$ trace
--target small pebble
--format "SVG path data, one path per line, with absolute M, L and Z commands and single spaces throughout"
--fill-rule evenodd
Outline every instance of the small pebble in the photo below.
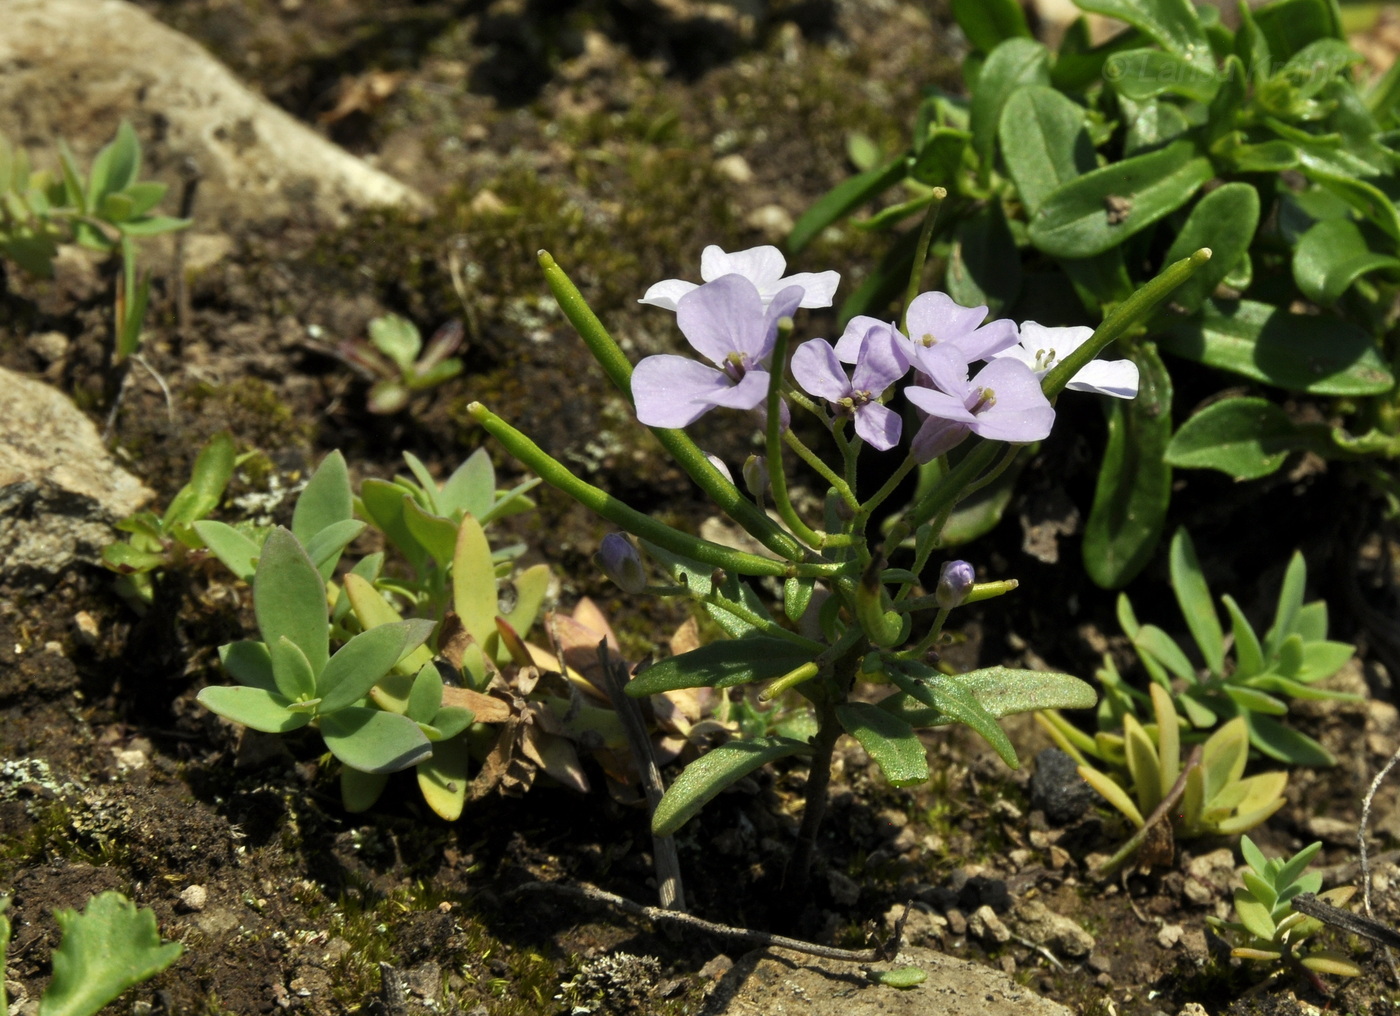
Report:
M 198 912 L 203 911 L 207 905 L 208 897 L 207 889 L 202 885 L 195 884 L 188 887 L 181 892 L 178 897 L 181 907 L 189 911 Z

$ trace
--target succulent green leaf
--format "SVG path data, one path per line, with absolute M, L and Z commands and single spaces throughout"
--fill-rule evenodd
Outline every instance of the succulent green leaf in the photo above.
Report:
M 197 701 L 219 715 L 253 729 L 269 733 L 285 733 L 306 725 L 311 719 L 311 714 L 304 712 L 294 712 L 287 708 L 288 701 L 280 695 L 260 687 L 236 686 L 211 686 L 203 689 L 197 696 Z
M 1157 724 L 1156 754 L 1159 772 L 1159 801 L 1168 795 L 1181 772 L 1179 719 L 1168 692 L 1155 683 L 1148 687 Z M 1124 714 L 1125 723 L 1130 714 Z
M 1164 666 L 1173 674 L 1189 684 L 1195 684 L 1197 680 L 1196 670 L 1182 648 L 1162 629 L 1154 625 L 1143 625 L 1132 641 L 1141 656 L 1144 652 Z
M 1224 672 L 1224 634 L 1191 539 L 1185 528 L 1178 528 L 1170 545 L 1170 571 L 1172 588 L 1186 622 L 1211 674 L 1220 677 Z
M 307 554 L 324 580 L 329 581 L 344 550 L 366 527 L 366 523 L 353 519 L 346 519 L 332 524 L 317 532 L 305 545 Z
M 515 631 L 524 636 L 533 625 L 548 593 L 551 577 L 549 566 L 545 564 L 536 564 L 514 576 L 515 606 L 502 617 Z
M 1236 662 L 1234 676 L 1236 680 L 1244 680 L 1262 673 L 1265 667 L 1263 652 L 1257 635 L 1234 599 L 1226 593 L 1221 599 L 1230 615 Z
M 924 746 L 910 725 L 879 706 L 858 702 L 849 702 L 836 705 L 836 713 L 844 730 L 858 741 L 865 750 L 879 765 L 887 780 L 896 788 L 924 783 L 930 777 Z
M 1257 688 L 1241 684 L 1228 684 L 1224 686 L 1224 693 L 1243 711 L 1268 715 L 1286 715 L 1288 707 L 1285 702 Z
M 1370 336 L 1356 325 L 1328 315 L 1293 315 L 1284 308 L 1260 302 L 1211 300 L 1196 315 L 1169 328 L 1159 339 L 1162 350 L 1285 389 L 1319 395 L 1371 395 L 1390 390 L 1395 381 Z
M 82 914 L 70 909 L 58 909 L 54 915 L 63 937 L 52 955 L 53 977 L 40 999 L 39 1016 L 92 1016 L 130 987 L 143 982 L 164 970 L 182 954 L 183 946 L 178 943 L 162 944 L 153 911 L 141 909 L 120 893 L 111 890 L 91 898 Z
M 1262 876 L 1267 872 L 1268 861 L 1255 843 L 1248 836 L 1242 836 L 1240 843 L 1241 852 L 1244 859 L 1256 872 Z M 1287 881 L 1291 881 L 1291 876 L 1288 880 L 1274 879 L 1273 885 L 1277 888 L 1287 885 Z
M 439 495 L 439 504 L 446 516 L 453 518 L 469 514 L 481 520 L 493 507 L 496 491 L 496 478 L 494 468 L 487 450 L 483 447 L 472 453 L 444 483 Z
M 790 577 L 784 582 L 784 611 L 789 620 L 796 623 L 804 616 L 811 601 L 815 586 L 815 580 Z
M 314 537 L 329 526 L 352 518 L 352 495 L 344 456 L 337 450 L 326 456 L 308 481 L 306 486 L 299 496 L 293 513 L 292 532 L 303 545 L 308 546 Z
M 355 814 L 367 811 L 380 797 L 388 782 L 389 776 L 385 774 L 367 773 L 342 765 L 340 775 L 340 785 L 342 804 L 348 812 Z
M 1257 901 L 1272 910 L 1278 898 L 1274 887 L 1253 871 L 1245 870 L 1241 876 L 1244 886 Z
M 475 722 L 476 716 L 472 710 L 464 707 L 451 706 L 440 708 L 434 716 L 431 724 L 436 730 L 439 738 L 443 740 L 451 739 L 468 728 Z M 435 755 L 438 750 L 435 746 Z
M 286 636 L 282 635 L 273 643 L 267 645 L 278 693 L 294 703 L 314 697 L 316 676 L 304 652 Z
M 169 563 L 167 554 L 163 552 L 138 550 L 132 543 L 119 542 L 106 545 L 102 549 L 102 558 L 105 566 L 120 573 L 127 575 L 149 572 Z
M 1359 977 L 1364 970 L 1348 957 L 1335 951 L 1327 950 L 1316 950 L 1300 958 L 1300 962 L 1305 967 L 1318 973 L 1339 976 Z
M 1130 713 L 1124 716 L 1124 745 L 1127 766 L 1140 810 L 1144 814 L 1150 814 L 1161 800 L 1161 771 L 1158 761 L 1156 747 L 1139 722 Z
M 460 524 L 453 562 L 453 597 L 454 607 L 468 633 L 491 655 L 497 641 L 495 622 L 498 603 L 498 596 L 491 550 L 480 524 L 472 516 L 464 516 Z
M 1291 630 L 1308 643 L 1326 640 L 1328 628 L 1328 610 L 1326 601 L 1319 600 L 1302 605 L 1295 614 Z
M 1198 155 L 1193 142 L 1180 139 L 1159 150 L 1125 159 L 1092 171 L 1060 187 L 1047 197 L 1030 222 L 1029 238 L 1041 250 L 1056 257 L 1085 258 L 1107 251 L 1185 204 L 1214 174 L 1210 161 Z
M 1274 885 L 1281 891 L 1285 888 L 1294 884 L 1304 871 L 1313 858 L 1318 854 L 1322 847 L 1322 841 L 1316 841 L 1300 850 L 1282 865 L 1274 879 Z
M 421 574 L 427 562 L 427 553 L 409 529 L 404 519 L 406 497 L 411 500 L 411 495 L 399 484 L 370 478 L 361 484 L 360 500 L 363 513 L 373 526 L 385 534 L 389 541 L 403 553 L 411 567 Z
M 1240 921 L 1249 933 L 1267 942 L 1272 941 L 1276 929 L 1271 914 L 1271 908 L 1253 897 L 1246 888 L 1236 888 L 1233 894 L 1235 909 Z
M 260 545 L 236 529 L 224 523 L 212 520 L 199 520 L 192 523 L 192 528 L 202 541 L 235 576 L 245 581 L 251 581 L 254 575 L 256 562 L 262 550 Z
M 1136 827 L 1141 828 L 1145 820 L 1138 808 L 1124 789 L 1103 773 L 1081 764 L 1077 769 L 1080 776 L 1115 808 L 1125 815 Z
M 447 518 L 429 513 L 410 497 L 402 501 L 403 520 L 406 528 L 435 561 L 444 566 L 452 561 L 458 536 L 458 526 Z
M 542 482 L 540 477 L 531 477 L 497 497 L 491 509 L 478 518 L 483 527 L 498 519 L 522 513 L 534 507 L 534 502 L 524 495 Z
M 1203 746 L 1201 765 L 1204 777 L 1204 803 L 1207 808 L 1211 807 L 1216 797 L 1224 789 L 1242 777 L 1247 758 L 1250 741 L 1248 729 L 1244 717 L 1237 716 L 1216 730 Z
M 970 121 L 974 148 L 985 167 L 989 165 L 1004 107 L 1009 98 L 1019 89 L 1032 85 L 1050 86 L 1049 52 L 1042 44 L 1030 38 L 1014 37 L 1005 40 L 989 53 L 978 75 L 971 102 Z
M 321 733 L 329 750 L 344 764 L 368 773 L 392 773 L 415 765 L 432 755 L 432 744 L 416 724 L 405 716 L 369 707 L 351 706 L 320 716 Z
M 1196 10 L 1188 0 L 1076 0 L 1076 5 L 1081 9 L 1121 20 L 1138 29 L 1169 52 L 1201 67 L 1213 67 L 1213 58 L 1209 42 Z
M 370 342 L 402 371 L 406 372 L 412 368 L 422 348 L 422 340 L 418 328 L 410 321 L 397 314 L 391 313 L 371 320 L 368 329 Z
M 654 663 L 631 680 L 626 687 L 627 694 L 634 697 L 643 697 L 683 688 L 700 687 L 726 688 L 780 677 L 812 659 L 814 654 L 811 650 L 786 640 L 757 636 L 736 639 L 721 639 L 695 650 Z
M 1292 676 L 1298 681 L 1309 683 L 1324 679 L 1335 673 L 1348 663 L 1355 654 L 1355 647 L 1349 644 L 1329 641 L 1303 643 L 1301 664 Z
M 356 635 L 332 656 L 317 679 L 316 690 L 321 699 L 320 711 L 322 715 L 344 708 L 364 697 L 377 682 L 387 675 L 398 661 L 424 643 L 434 629 L 434 621 L 426 619 L 414 619 L 372 628 Z
M 436 664 L 430 662 L 424 665 L 417 673 L 409 696 L 405 715 L 419 723 L 432 723 L 441 706 L 444 685 Z
M 784 737 L 766 737 L 753 740 L 729 742 L 712 750 L 687 766 L 666 792 L 653 815 L 652 832 L 659 836 L 673 835 L 707 803 L 724 790 L 764 764 L 795 755 L 809 755 L 812 749 L 807 743 Z
M 244 640 L 221 646 L 219 652 L 220 659 L 226 669 L 240 684 L 263 689 L 270 692 L 278 692 L 271 657 L 267 645 L 259 641 Z
M 1290 453 L 1304 444 L 1304 439 L 1286 411 L 1267 399 L 1251 397 L 1232 397 L 1213 404 L 1190 417 L 1173 436 L 1166 450 L 1166 461 L 1176 468 L 1209 468 L 1223 472 L 1237 480 L 1257 479 L 1277 471 Z
M 262 638 L 271 647 L 284 635 L 304 653 L 313 674 L 321 673 L 329 656 L 328 609 L 324 581 L 296 537 L 284 527 L 275 527 L 263 546 L 253 582 L 254 608 Z
M 1400 271 L 1400 258 L 1371 248 L 1356 223 L 1342 219 L 1331 219 L 1317 222 L 1302 236 L 1294 252 L 1292 265 L 1294 278 L 1299 288 L 1309 299 L 1321 304 L 1332 305 L 1358 278 L 1371 272 L 1383 270 L 1393 273 Z
M 1250 742 L 1265 755 L 1288 764 L 1319 768 L 1335 765 L 1336 758 L 1314 739 L 1267 716 L 1252 713 L 1246 715 L 1250 730 Z
M 145 216 L 147 217 L 128 220 L 117 224 L 117 228 L 124 236 L 131 237 L 153 236 L 184 229 L 191 225 L 192 220 L 165 216 Z
M 1303 606 L 1307 576 L 1306 563 L 1301 553 L 1295 550 L 1286 569 L 1275 611 L 1274 622 L 1266 633 L 1264 641 L 1265 654 L 1269 657 L 1277 657 L 1285 640 L 1294 632 L 1295 620 Z
M 951 189 L 963 165 L 964 158 L 972 135 L 965 131 L 947 127 L 933 127 L 910 168 L 909 175 L 914 181 L 927 186 L 943 186 Z M 906 210 L 899 218 L 908 215 Z
M 1104 74 L 1119 94 L 1135 101 L 1146 101 L 1165 94 L 1179 95 L 1198 102 L 1209 102 L 1220 88 L 1220 78 L 1215 68 L 1193 63 L 1172 53 L 1146 48 L 1141 48 L 1114 54 L 1108 58 Z
M 1251 184 L 1234 182 L 1224 184 L 1204 196 L 1196 205 L 1181 228 L 1163 260 L 1164 265 L 1172 264 L 1205 246 L 1213 251 L 1212 259 L 1198 269 L 1195 274 L 1174 291 L 1171 297 L 1172 305 L 1189 313 L 1198 309 L 1247 254 L 1259 221 L 1260 207 L 1257 189 Z
M 432 757 L 419 763 L 416 769 L 418 785 L 426 803 L 441 818 L 447 821 L 456 821 L 462 814 L 468 785 L 471 760 L 469 747 L 465 738 L 456 736 L 434 743 Z
M 1164 525 L 1171 492 L 1171 466 L 1165 461 L 1165 451 L 1171 437 L 1172 381 L 1151 343 L 1144 343 L 1132 355 L 1140 370 L 1139 394 L 1128 403 L 1116 399 L 1107 407 L 1109 435 L 1085 532 L 1083 551 L 1085 567 L 1093 582 L 1105 588 L 1120 588 L 1133 578 L 1150 560 Z

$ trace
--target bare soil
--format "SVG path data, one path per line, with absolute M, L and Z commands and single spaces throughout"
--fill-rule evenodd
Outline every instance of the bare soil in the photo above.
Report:
M 228 229 L 229 253 L 191 279 L 184 305 L 170 276 L 157 279 L 144 355 L 170 392 L 135 370 L 118 413 L 112 443 L 129 468 L 168 500 L 206 438 L 225 427 L 258 459 L 232 485 L 232 498 L 291 484 L 328 451 L 342 449 L 357 479 L 393 475 L 406 449 L 444 476 L 485 438 L 466 423 L 464 406 L 481 399 L 597 483 L 647 511 L 697 524 L 707 517 L 684 479 L 627 420 L 547 295 L 533 256 L 548 247 L 634 356 L 675 346 L 666 319 L 634 303 L 653 280 L 694 276 L 701 246 L 771 243 L 812 200 L 847 175 L 844 134 L 857 128 L 893 152 L 921 87 L 958 82 L 958 40 L 940 4 L 776 1 L 747 21 L 727 5 L 588 0 L 573 3 L 147 0 L 141 6 L 202 43 L 276 103 L 435 199 L 434 215 L 371 212 L 336 230 L 310 216 Z M 451 826 L 429 814 L 406 776 L 366 815 L 347 815 L 319 741 L 239 733 L 193 701 L 202 686 L 223 682 L 215 647 L 253 632 L 248 591 L 213 565 L 163 578 L 153 610 L 139 617 L 116 595 L 110 572 L 74 568 L 40 591 L 9 587 L 0 602 L 0 883 L 13 891 L 12 995 L 38 997 L 58 930 L 50 912 L 115 887 L 155 910 L 163 933 L 187 946 L 176 965 L 111 1009 L 193 1013 L 564 1013 L 602 983 L 595 1012 L 699 1013 L 734 944 L 666 932 L 591 904 L 511 892 L 530 880 L 585 880 L 644 903 L 654 900 L 646 816 L 607 797 L 539 786 L 520 799 L 489 797 Z M 950 732 L 930 741 L 937 774 L 928 786 L 894 791 L 856 755 L 842 756 L 812 897 L 794 902 L 781 889 L 805 778 L 800 766 L 760 774 L 707 809 L 680 837 L 690 908 L 708 918 L 858 947 L 888 932 L 886 913 L 912 897 L 940 918 L 921 933 L 929 944 L 992 964 L 1079 1012 L 1153 1015 L 1197 1001 L 1209 1012 L 1290 1012 L 1325 1001 L 1313 985 L 1284 979 L 1250 993 L 1264 973 L 1223 959 L 1201 918 L 1227 907 L 1229 881 L 1189 876 L 1220 843 L 1185 843 L 1176 864 L 1099 886 L 1087 872 L 1125 833 L 1100 811 L 1058 828 L 1031 804 L 1027 777 L 1044 737 L 1026 721 L 1010 725 L 1025 765 L 1013 773 L 975 738 Z M 1355 827 L 1364 787 L 1398 742 L 1392 686 L 1354 602 L 1393 612 L 1374 552 L 1386 539 L 1375 514 L 1341 475 L 1303 462 L 1265 489 L 1183 474 L 1171 523 L 1189 526 L 1214 587 L 1262 613 L 1293 547 L 1305 550 L 1316 590 L 1333 601 L 1333 637 L 1361 643 L 1363 664 L 1347 677 L 1371 702 L 1302 710 L 1296 722 L 1337 752 L 1337 768 L 1292 774 L 1288 805 L 1255 837 L 1273 853 L 1323 838 L 1332 882 L 1355 880 Z M 999 528 L 963 553 L 1022 590 L 967 619 L 959 663 L 1047 665 L 1089 677 L 1105 650 L 1129 666 L 1110 595 L 1081 578 L 1073 511 L 1087 511 L 1103 429 L 1097 406 L 1069 404 Z M 107 291 L 10 277 L 0 289 L 0 364 L 47 378 L 104 417 Z M 366 383 L 331 353 L 386 310 L 406 314 L 425 330 L 468 316 L 467 372 L 389 418 L 366 412 Z M 634 659 L 663 646 L 680 615 L 625 602 L 587 562 L 604 528 L 565 499 L 546 491 L 515 531 L 561 578 L 562 605 L 591 594 L 614 618 Z M 1077 921 L 1097 940 L 1090 957 L 1054 961 L 1021 943 L 976 936 L 966 919 L 984 904 L 999 914 L 1030 897 Z M 1368 944 L 1337 936 L 1330 944 L 1359 956 L 1368 975 L 1334 987 L 1338 1012 L 1390 1013 L 1389 970 Z M 815 242 L 800 269 L 842 268 L 849 287 L 880 252 L 880 239 L 846 229 Z M 1159 567 L 1129 588 L 1140 617 L 1174 629 L 1176 613 Z M 720 420 L 705 420 L 697 439 L 733 463 L 750 451 Z M 656 971 L 610 980 L 590 962 L 615 954 L 657 957 Z M 1395 793 L 1383 791 L 1372 826 L 1378 851 L 1396 845 Z M 1177 386 L 1183 406 L 1211 390 L 1183 367 Z M 57 330 L 69 343 L 55 360 L 31 336 Z M 1376 914 L 1394 923 L 1400 906 L 1382 890 Z M 403 999 L 381 988 L 392 969 L 409 984 Z M 466 278 L 466 312 L 450 278 L 454 257 Z M 833 319 L 814 313 L 805 332 L 831 335 Z M 505 480 L 519 468 L 493 451 Z

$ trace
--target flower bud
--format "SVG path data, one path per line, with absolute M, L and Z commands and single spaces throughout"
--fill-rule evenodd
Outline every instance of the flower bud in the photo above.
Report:
M 757 500 L 761 500 L 769 484 L 766 456 L 750 454 L 742 467 L 742 475 L 748 492 Z
M 935 592 L 936 601 L 943 610 L 951 609 L 963 603 L 972 589 L 975 582 L 975 569 L 970 563 L 962 560 L 944 562 Z
M 609 533 L 603 538 L 598 551 L 593 557 L 594 562 L 607 577 L 625 592 L 635 594 L 643 592 L 648 585 L 642 560 L 637 549 L 628 537 L 621 533 Z

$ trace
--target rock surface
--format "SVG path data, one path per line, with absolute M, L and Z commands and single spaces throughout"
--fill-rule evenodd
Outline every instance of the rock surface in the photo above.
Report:
M 98 562 L 102 547 L 114 539 L 112 523 L 136 511 L 153 496 L 151 491 L 112 461 L 94 425 L 67 397 L 47 385 L 0 368 L 0 528 L 0 560 L 4 561 L 3 581 L 14 584 L 42 583 L 76 561 Z
M 903 990 L 872 983 L 858 964 L 818 958 L 779 949 L 759 950 L 742 957 L 720 981 L 703 1012 L 705 1016 L 918 1016 L 934 1012 L 942 1016 L 1069 1016 L 1070 1010 L 1021 986 L 1001 972 L 927 949 L 911 948 L 901 953 L 897 961 L 880 968 L 914 965 L 927 972 L 927 981 L 915 987 Z
M 121 118 L 131 119 L 147 151 L 147 179 L 151 165 L 162 168 L 154 177 L 174 184 L 192 168 L 200 179 L 198 208 L 201 220 L 268 219 L 308 205 L 333 223 L 352 208 L 391 204 L 425 207 L 422 195 L 341 149 L 243 85 L 202 47 L 124 0 L 5 0 L 0 38 L 0 130 L 29 150 L 36 168 L 57 169 L 57 138 L 67 139 L 85 168 L 98 148 L 113 137 Z M 179 190 L 168 197 L 161 210 L 173 215 Z

